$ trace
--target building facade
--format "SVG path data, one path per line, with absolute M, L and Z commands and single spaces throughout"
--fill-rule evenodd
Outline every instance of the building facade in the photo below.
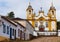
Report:
M 25 40 L 26 39 L 25 37 L 26 33 L 25 35 L 26 29 L 23 25 L 22 25 L 19 23 L 15 21 L 17 23 L 16 34 L 16 38 L 20 40 Z
M 12 39 L 16 40 L 14 39 L 25 40 L 26 39 L 25 35 L 26 35 L 25 31 L 26 33 L 26 28 L 24 26 L 17 22 L 12 20 L 11 19 L 4 16 L 0 16 L 0 36 L 5 38 L 6 39 L 10 40 L 8 39 Z
M 30 22 L 25 19 L 15 18 L 12 20 L 16 21 L 25 27 L 26 30 L 25 35 L 25 40 L 27 40 L 32 39 L 32 38 L 34 35 L 34 28 Z
M 0 36 L 1 36 L 7 39 L 9 38 L 10 39 L 16 39 L 16 30 L 17 24 L 16 23 L 12 23 L 14 22 L 10 20 L 3 16 L 0 16 Z
M 54 4 L 51 5 L 49 10 L 48 11 L 47 15 L 46 17 L 43 9 L 42 11 L 42 6 L 40 12 L 39 10 L 37 17 L 36 14 L 35 15 L 34 11 L 30 3 L 29 4 L 29 5 L 27 9 L 26 10 L 26 17 L 28 21 L 32 24 L 33 27 L 34 25 L 34 29 L 37 31 L 57 31 L 57 24 L 56 26 L 57 22 L 56 15 L 56 10 L 54 6 L 52 5 Z

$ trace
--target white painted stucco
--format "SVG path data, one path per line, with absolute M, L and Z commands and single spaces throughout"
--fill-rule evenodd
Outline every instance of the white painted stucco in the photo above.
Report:
M 56 23 L 57 22 L 53 21 L 51 23 L 51 30 L 56 30 Z
M 30 39 L 29 36 L 29 34 L 33 35 L 34 29 L 26 20 L 17 21 L 20 23 L 26 28 L 26 30 L 25 34 L 26 32 L 25 38 L 26 36 L 26 40 Z
M 58 31 L 58 36 L 60 36 L 60 28 Z
M 1 19 L 2 22 L 0 23 L 5 22 L 3 23 L 7 26 L 13 27 L 11 28 L 16 30 L 16 26 L 15 26 L 9 22 L 2 18 Z M 7 37 L 5 38 L 10 38 L 10 34 L 7 34 L 7 30 L 6 33 L 3 33 L 3 26 L 1 24 L 0 29 L 0 36 Z M 14 39 L 14 36 L 12 36 L 12 39 Z

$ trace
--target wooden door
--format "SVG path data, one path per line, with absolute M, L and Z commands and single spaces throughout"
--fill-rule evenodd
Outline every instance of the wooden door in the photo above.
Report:
M 12 39 L 12 28 L 10 28 L 10 39 Z

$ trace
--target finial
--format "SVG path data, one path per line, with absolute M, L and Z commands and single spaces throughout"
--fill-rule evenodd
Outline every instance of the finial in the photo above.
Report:
M 40 8 L 42 12 L 42 7 L 40 7 Z
M 34 14 L 36 14 L 35 11 Z
M 30 2 L 32 1 L 30 0 L 29 3 L 30 6 L 32 4 Z
M 31 4 L 29 1 L 29 6 Z
M 53 8 L 53 0 L 52 1 L 51 5 Z

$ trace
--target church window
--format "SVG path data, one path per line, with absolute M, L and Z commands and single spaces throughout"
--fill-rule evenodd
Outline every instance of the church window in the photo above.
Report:
M 38 25 L 37 21 L 35 24 L 35 27 L 39 26 Z
M 43 25 L 43 21 L 40 21 L 40 24 Z
M 48 27 L 48 22 L 46 22 L 46 27 Z

